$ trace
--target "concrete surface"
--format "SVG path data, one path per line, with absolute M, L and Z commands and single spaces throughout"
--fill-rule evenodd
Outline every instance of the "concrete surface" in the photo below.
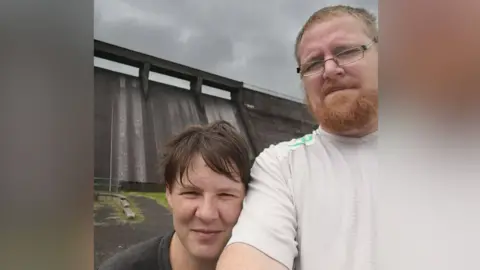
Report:
M 129 247 L 137 243 L 168 232 L 173 228 L 171 215 L 168 210 L 158 204 L 153 200 L 142 197 L 132 197 L 128 197 L 142 212 L 144 219 L 142 222 L 138 223 L 118 220 L 114 218 L 116 214 L 114 209 L 107 206 L 98 208 L 95 212 L 94 223 L 94 231 L 95 269 L 106 259 L 112 256 L 116 253 Z
M 269 145 L 300 137 L 316 128 L 304 105 L 296 102 L 241 88 L 238 93 L 232 93 L 234 100 L 226 100 L 155 82 L 149 82 L 149 97 L 144 99 L 138 78 L 137 78 L 102 69 L 96 67 L 95 72 L 95 177 L 99 177 L 109 179 L 111 173 L 114 184 L 119 183 L 131 187 L 137 185 L 132 183 L 154 183 L 162 185 L 163 181 L 158 174 L 159 155 L 165 143 L 174 135 L 182 131 L 189 125 L 202 124 L 222 119 L 230 122 L 244 135 L 251 144 L 251 158 L 255 157 Z M 198 99 L 195 95 L 201 95 Z

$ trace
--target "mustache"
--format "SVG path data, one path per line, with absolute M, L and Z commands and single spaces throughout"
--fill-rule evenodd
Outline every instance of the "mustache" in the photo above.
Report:
M 355 86 L 354 84 L 350 82 L 332 81 L 328 81 L 324 82 L 321 88 L 322 97 L 323 96 L 325 96 L 335 91 L 341 90 L 349 88 L 355 88 Z

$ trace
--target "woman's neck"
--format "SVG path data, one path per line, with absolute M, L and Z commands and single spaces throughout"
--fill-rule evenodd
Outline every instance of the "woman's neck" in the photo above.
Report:
M 172 241 L 170 245 L 170 258 L 172 270 L 215 270 L 216 265 L 216 261 L 205 260 L 201 260 L 192 256 L 185 248 L 179 239 L 177 234 L 175 233 L 173 237 L 172 236 Z

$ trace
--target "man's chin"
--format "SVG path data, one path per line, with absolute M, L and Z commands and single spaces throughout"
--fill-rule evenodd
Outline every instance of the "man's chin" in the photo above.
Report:
M 331 133 L 340 135 L 349 134 L 357 132 L 361 133 L 365 130 L 371 127 L 376 127 L 378 122 L 378 97 L 376 91 L 360 91 L 354 88 L 349 89 L 345 89 L 333 92 L 324 97 L 319 100 L 311 99 L 307 99 L 307 105 L 309 110 L 316 119 L 319 125 L 325 130 Z
M 358 106 L 343 106 L 330 108 L 326 106 L 316 115 L 317 120 L 322 128 L 331 133 L 342 135 L 349 134 L 353 132 L 361 132 L 365 129 L 369 128 L 376 119 L 376 108 L 365 106 L 360 107 Z

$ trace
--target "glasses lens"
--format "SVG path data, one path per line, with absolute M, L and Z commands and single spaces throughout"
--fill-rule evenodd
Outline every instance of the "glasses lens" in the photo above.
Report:
M 362 48 L 354 48 L 347 50 L 338 54 L 337 57 L 338 63 L 341 65 L 345 65 L 360 60 L 362 57 L 363 59 L 363 52 Z
M 338 65 L 342 66 L 343 65 L 347 65 L 360 60 L 364 57 L 364 49 L 361 47 L 355 47 L 357 48 L 352 48 L 344 51 L 336 55 L 335 59 Z M 324 66 L 324 62 L 322 61 L 317 61 L 307 65 L 303 71 L 303 76 L 307 77 L 310 76 L 315 75 L 323 71 Z
M 306 65 L 305 69 L 303 73 L 303 76 L 311 76 L 317 74 L 323 70 L 323 61 L 315 61 L 317 62 L 313 62 L 307 65 Z

